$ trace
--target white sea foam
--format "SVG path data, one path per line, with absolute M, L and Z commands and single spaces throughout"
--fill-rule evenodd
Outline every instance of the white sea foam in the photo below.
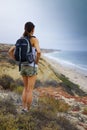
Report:
M 72 62 L 61 59 L 57 57 L 55 57 L 51 55 L 48 53 L 44 54 L 44 56 L 45 56 L 53 60 L 54 60 L 59 63 L 63 66 L 64 66 L 75 69 L 80 72 L 86 75 L 87 75 L 87 66 L 86 65 L 76 64 L 72 63 Z M 52 52 L 55 53 L 59 53 L 57 52 Z M 52 53 L 51 52 L 51 54 L 52 54 Z

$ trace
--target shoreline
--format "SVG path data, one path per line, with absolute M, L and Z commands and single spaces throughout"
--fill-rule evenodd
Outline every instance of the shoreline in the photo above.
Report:
M 55 69 L 57 73 L 62 74 L 66 77 L 72 82 L 80 86 L 80 90 L 81 89 L 86 92 L 87 92 L 87 76 L 84 76 L 86 75 L 82 73 L 77 70 L 77 69 L 69 67 L 70 66 L 65 66 L 60 63 L 57 61 L 44 55 L 43 53 L 42 55 L 43 59 L 47 60 L 45 61 L 47 62 Z
M 73 63 L 67 60 L 64 60 L 64 59 L 57 58 L 50 55 L 49 55 L 46 53 L 42 54 L 47 57 L 48 59 L 51 59 L 54 60 L 56 62 L 62 65 L 63 66 L 68 68 L 71 68 L 72 69 L 72 68 L 75 69 L 78 72 L 84 75 L 84 76 L 87 76 L 87 68 L 86 67 L 84 68 L 82 66 L 77 65 L 75 63 Z M 56 51 L 51 53 L 56 53 Z M 57 52 L 58 53 L 58 52 Z

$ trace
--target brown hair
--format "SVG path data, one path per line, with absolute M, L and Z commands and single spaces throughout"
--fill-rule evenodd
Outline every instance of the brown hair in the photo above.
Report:
M 29 33 L 34 29 L 35 25 L 31 22 L 27 22 L 26 24 L 25 22 L 24 30 L 25 30 L 23 34 L 23 36 L 29 36 Z

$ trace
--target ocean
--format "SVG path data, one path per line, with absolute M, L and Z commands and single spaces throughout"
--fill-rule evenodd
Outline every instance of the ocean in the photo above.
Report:
M 83 73 L 87 75 L 87 51 L 56 51 L 54 52 L 45 54 L 45 56 L 47 56 L 49 58 L 53 59 L 63 65 L 66 66 L 77 69 L 78 71 Z

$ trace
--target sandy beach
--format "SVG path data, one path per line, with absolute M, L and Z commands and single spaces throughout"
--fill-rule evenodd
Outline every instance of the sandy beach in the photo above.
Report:
M 77 69 L 68 67 L 63 65 L 56 61 L 43 55 L 42 56 L 45 60 L 51 64 L 51 65 L 56 71 L 57 72 L 64 75 L 69 78 L 70 81 L 76 84 L 78 84 L 83 91 L 87 92 L 87 76 L 84 74 L 78 71 Z

